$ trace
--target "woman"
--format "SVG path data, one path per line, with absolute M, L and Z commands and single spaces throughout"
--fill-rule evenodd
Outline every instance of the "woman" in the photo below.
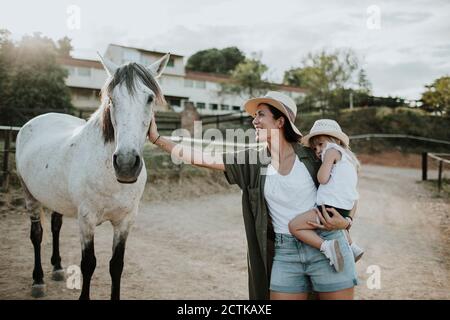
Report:
M 267 147 L 260 149 L 248 149 L 240 152 L 223 154 L 220 158 L 210 156 L 188 146 L 181 146 L 159 135 L 154 117 L 149 132 L 149 140 L 162 149 L 192 164 L 224 171 L 229 184 L 237 184 L 242 190 L 243 215 L 248 247 L 249 299 L 290 299 L 303 300 L 308 298 L 308 292 L 317 291 L 320 299 L 353 299 L 353 286 L 357 284 L 354 260 L 341 230 L 349 227 L 351 223 L 332 208 L 317 213 L 321 223 L 311 222 L 312 226 L 318 227 L 321 237 L 328 239 L 336 239 L 342 243 L 345 269 L 337 274 L 320 251 L 302 243 L 292 236 L 288 230 L 288 222 L 297 215 L 314 207 L 316 198 L 317 174 L 320 163 L 311 149 L 302 146 L 299 141 L 302 136 L 294 123 L 297 110 L 295 102 L 287 96 L 278 92 L 270 91 L 265 97 L 248 100 L 244 106 L 246 111 L 254 117 L 253 124 L 256 130 L 256 141 L 267 143 Z

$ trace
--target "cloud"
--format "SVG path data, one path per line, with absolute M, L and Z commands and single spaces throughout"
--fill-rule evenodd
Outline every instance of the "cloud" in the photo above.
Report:
M 412 12 L 398 11 L 393 12 L 388 12 L 383 15 L 383 23 L 395 25 L 406 24 L 411 24 L 420 23 L 432 18 L 435 15 L 431 12 Z
M 8 1 L 0 12 L 1 25 L 20 35 L 39 30 L 54 39 L 67 35 L 73 39 L 76 55 L 96 59 L 95 51 L 106 49 L 107 43 L 116 43 L 188 56 L 200 50 L 215 47 L 237 46 L 247 54 L 258 52 L 262 54 L 262 61 L 269 66 L 269 76 L 272 81 L 281 81 L 285 70 L 299 66 L 302 59 L 307 53 L 325 49 L 331 50 L 351 47 L 363 59 L 375 92 L 379 95 L 405 93 L 417 98 L 424 84 L 450 72 L 450 44 L 448 38 L 450 31 L 450 2 L 445 0 L 426 1 L 420 0 L 399 1 L 377 0 L 349 0 L 344 3 L 327 0 L 313 2 L 296 0 L 275 0 L 243 1 L 237 0 L 147 1 L 129 0 L 121 4 L 111 4 L 106 1 L 64 0 L 56 4 L 49 0 L 42 0 L 37 4 L 22 0 Z M 67 17 L 66 8 L 71 3 L 81 6 L 82 26 L 81 30 L 68 31 L 65 22 Z M 367 29 L 368 9 L 371 4 L 380 7 L 381 30 Z
M 409 62 L 392 64 L 388 62 L 381 62 L 370 64 L 367 69 L 369 75 L 374 85 L 373 88 L 374 94 L 379 95 L 395 95 L 404 96 L 410 99 L 418 99 L 424 90 L 424 85 L 430 83 L 435 79 L 443 75 L 442 70 L 422 61 L 411 61 Z

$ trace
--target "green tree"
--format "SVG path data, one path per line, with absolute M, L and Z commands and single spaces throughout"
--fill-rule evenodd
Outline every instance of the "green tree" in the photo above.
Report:
M 65 37 L 58 40 L 57 43 L 58 44 L 57 49 L 58 54 L 63 57 L 71 57 L 71 52 L 73 49 L 73 47 L 71 43 L 71 39 L 66 36 Z
M 70 100 L 70 92 L 68 88 L 65 84 L 65 79 L 67 75 L 67 71 L 57 64 L 56 59 L 58 52 L 57 47 L 51 38 L 43 37 L 40 33 L 36 33 L 31 36 L 24 36 L 17 44 L 13 44 L 12 49 L 12 56 L 7 67 L 7 77 L 8 89 L 4 91 L 2 86 L 0 89 L 3 95 L 2 104 L 2 124 L 13 125 L 22 125 L 34 116 L 51 111 L 64 112 L 68 113 L 72 111 L 72 106 Z M 5 43 L 1 42 L 0 53 L 4 50 Z
M 342 105 L 342 101 L 338 101 L 342 96 L 343 90 L 353 87 L 356 90 L 368 93 L 370 92 L 370 84 L 363 69 L 359 67 L 359 62 L 357 57 L 353 50 L 337 50 L 330 53 L 324 50 L 317 53 L 310 53 L 304 58 L 300 67 L 286 71 L 284 77 L 284 83 L 288 85 L 301 87 L 307 89 L 308 92 L 306 101 L 316 107 L 320 108 L 323 114 L 327 111 L 334 111 L 337 116 L 339 109 L 338 105 Z
M 242 62 L 236 66 L 236 68 L 232 71 L 230 81 L 222 83 L 220 94 L 238 94 L 253 97 L 264 93 L 273 86 L 264 78 L 264 75 L 269 68 L 264 64 L 255 56 L 252 58 L 247 58 Z
M 3 112 L 5 105 L 6 98 L 9 91 L 10 85 L 10 74 L 11 70 L 10 66 L 12 62 L 13 52 L 14 46 L 11 40 L 9 39 L 10 33 L 9 31 L 4 29 L 0 29 L 0 110 L 3 115 Z
M 448 116 L 450 113 L 450 76 L 444 76 L 437 79 L 430 85 L 425 85 L 426 91 L 422 93 L 422 97 L 421 99 L 423 103 L 422 108 L 430 112 L 435 112 L 441 115 L 445 114 Z
M 245 60 L 244 54 L 236 47 L 228 47 L 220 50 L 216 48 L 209 49 L 200 51 L 190 56 L 187 62 L 186 68 L 190 70 L 203 72 L 207 72 L 223 74 L 229 74 L 237 65 Z

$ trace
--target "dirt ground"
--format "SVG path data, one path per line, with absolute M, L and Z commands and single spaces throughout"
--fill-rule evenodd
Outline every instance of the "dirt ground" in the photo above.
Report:
M 241 212 L 240 190 L 235 187 L 226 186 L 222 176 L 207 183 L 201 180 L 182 180 L 180 184 L 155 183 L 159 188 L 149 187 L 142 201 L 139 215 L 128 239 L 122 283 L 122 299 L 247 299 L 247 280 L 246 243 Z M 357 266 L 360 283 L 356 288 L 356 299 L 450 299 L 450 204 L 420 183 L 421 173 L 418 169 L 364 165 L 360 175 L 359 191 L 361 197 L 352 234 L 355 241 L 367 251 Z M 33 250 L 29 237 L 29 220 L 18 192 L 12 192 L 0 198 L 0 299 L 30 299 L 31 276 L 33 264 Z M 95 239 L 97 266 L 92 280 L 91 299 L 108 299 L 110 290 L 109 261 L 111 256 L 112 228 L 106 223 L 97 228 Z M 65 282 L 51 281 L 51 244 L 50 217 L 47 213 L 45 223 L 47 231 L 43 241 L 42 256 L 47 292 L 47 296 L 41 299 L 77 299 L 80 291 L 67 288 Z M 61 253 L 63 266 L 80 265 L 80 251 L 77 220 L 65 217 L 61 232 Z M 380 268 L 380 287 L 371 289 L 367 282 L 371 283 L 371 268 Z

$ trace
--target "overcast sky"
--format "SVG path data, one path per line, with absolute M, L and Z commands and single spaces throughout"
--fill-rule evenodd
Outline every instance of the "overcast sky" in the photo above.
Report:
M 0 15 L 0 28 L 5 28 L 12 32 L 14 39 L 18 39 L 23 35 L 38 31 L 56 40 L 66 35 L 73 39 L 74 57 L 96 58 L 96 51 L 104 52 L 108 43 L 127 45 L 188 56 L 199 50 L 215 47 L 237 46 L 249 56 L 253 51 L 259 53 L 263 62 L 269 66 L 268 79 L 280 83 L 285 70 L 298 66 L 306 53 L 323 49 L 352 48 L 363 61 L 375 95 L 397 95 L 412 99 L 419 98 L 424 86 L 440 76 L 450 75 L 450 1 L 439 0 L 425 1 L 411 0 L 407 1 L 349 0 L 342 1 L 258 0 L 182 0 L 148 1 L 130 0 L 123 1 L 85 0 L 42 0 L 36 1 L 12 0 L 2 0 Z

